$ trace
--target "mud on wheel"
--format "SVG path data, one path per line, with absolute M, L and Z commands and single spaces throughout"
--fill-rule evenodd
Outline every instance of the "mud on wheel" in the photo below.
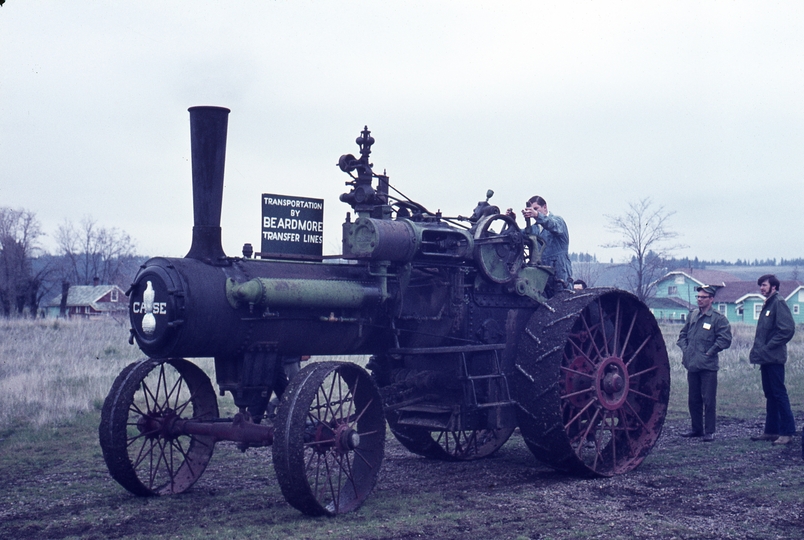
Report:
M 275 421 L 276 430 L 272 453 L 277 478 L 286 500 L 297 509 L 309 515 L 334 515 L 355 510 L 365 501 L 376 483 L 383 457 L 386 428 L 380 396 L 376 386 L 367 372 L 355 364 L 330 362 L 309 364 L 295 376 L 282 396 Z
M 607 476 L 627 472 L 641 463 L 658 439 L 665 418 L 670 388 L 669 362 L 662 334 L 650 310 L 634 296 L 623 291 L 604 289 L 590 289 L 578 294 L 564 293 L 551 299 L 550 305 L 556 312 L 541 308 L 531 317 L 520 340 L 513 378 L 514 396 L 518 403 L 517 417 L 524 440 L 537 458 L 558 469 L 577 474 Z
M 203 473 L 213 453 L 215 440 L 208 436 L 177 435 L 169 429 L 178 420 L 191 419 L 201 421 L 211 421 L 218 417 L 217 399 L 209 378 L 200 368 L 183 359 L 154 360 L 144 359 L 125 368 L 116 379 L 103 405 L 99 430 L 99 439 L 105 461 L 112 477 L 131 493 L 143 496 L 176 494 L 187 490 Z

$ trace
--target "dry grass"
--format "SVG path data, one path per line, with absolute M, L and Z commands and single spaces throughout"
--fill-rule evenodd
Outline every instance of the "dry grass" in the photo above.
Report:
M 76 415 L 92 410 L 99 410 L 116 377 L 125 366 L 143 356 L 142 351 L 128 343 L 129 331 L 128 321 L 120 322 L 110 319 L 90 320 L 54 320 L 0 319 L 0 430 L 25 426 L 39 427 L 52 426 L 71 421 Z M 228 394 L 218 400 L 222 415 L 231 414 L 236 410 Z M 192 359 L 214 380 L 214 368 L 212 358 Z M 320 356 L 312 361 L 337 360 L 349 360 L 364 366 L 368 357 L 334 357 Z
M 110 319 L 97 321 L 27 320 L 1 319 L 0 324 L 0 428 L 24 425 L 37 426 L 54 425 L 69 420 L 79 413 L 99 408 L 114 379 L 123 367 L 142 355 L 139 349 L 128 344 L 128 327 Z
M 732 328 L 733 338 L 732 346 L 720 354 L 720 370 L 718 376 L 718 414 L 735 417 L 743 417 L 756 414 L 764 414 L 765 401 L 761 386 L 759 367 L 749 363 L 749 352 L 753 343 L 756 327 L 748 324 L 733 324 Z M 670 407 L 670 413 L 687 414 L 687 388 L 686 371 L 681 364 L 681 350 L 675 345 L 681 325 L 661 325 L 670 360 L 672 389 Z M 804 411 L 804 328 L 799 326 L 793 339 L 788 345 L 788 361 L 786 365 L 786 382 L 793 411 Z
M 16 426 L 47 426 L 69 421 L 82 412 L 99 409 L 115 378 L 124 366 L 142 356 L 138 348 L 128 344 L 128 324 L 107 319 L 98 321 L 28 320 L 4 320 L 0 321 L 0 429 Z M 748 363 L 748 353 L 752 344 L 755 326 L 733 325 L 734 341 L 732 347 L 721 355 L 721 370 L 719 376 L 719 414 L 731 416 L 754 416 L 764 411 L 764 402 L 757 368 Z M 681 365 L 681 354 L 675 343 L 681 326 L 665 324 L 662 328 L 670 358 L 672 383 L 670 414 L 687 415 L 687 395 L 686 372 Z M 794 411 L 804 411 L 804 329 L 799 328 L 788 349 L 787 384 Z M 365 366 L 366 357 L 319 357 L 314 360 L 351 360 Z M 211 359 L 200 359 L 195 361 L 214 378 Z M 222 409 L 226 410 L 226 400 L 221 400 Z

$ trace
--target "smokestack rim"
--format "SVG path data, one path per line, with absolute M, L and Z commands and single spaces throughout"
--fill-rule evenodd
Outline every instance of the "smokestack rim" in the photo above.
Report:
M 229 113 L 231 112 L 231 109 L 225 107 L 208 105 L 200 105 L 198 106 L 193 106 L 188 108 L 188 112 L 193 112 L 197 110 L 218 110 L 222 112 Z

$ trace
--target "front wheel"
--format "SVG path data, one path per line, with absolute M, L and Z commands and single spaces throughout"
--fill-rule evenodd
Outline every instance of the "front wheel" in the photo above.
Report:
M 334 515 L 355 510 L 365 501 L 376 483 L 384 455 L 385 423 L 381 400 L 378 389 L 367 372 L 353 363 L 321 362 L 306 366 L 295 376 L 282 396 L 277 413 L 275 437 L 272 452 L 276 475 L 284 496 L 291 505 L 309 515 Z
M 211 436 L 174 435 L 169 428 L 177 420 L 212 421 L 218 417 L 217 399 L 209 378 L 200 368 L 183 359 L 145 359 L 127 366 L 117 377 L 103 405 L 99 430 L 99 439 L 105 461 L 112 477 L 131 493 L 142 496 L 178 494 L 189 489 L 203 473 L 213 453 L 215 441 Z

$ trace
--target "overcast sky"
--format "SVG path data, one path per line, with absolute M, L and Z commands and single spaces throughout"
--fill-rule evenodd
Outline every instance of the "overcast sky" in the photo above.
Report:
M 340 225 L 349 207 L 337 200 L 347 178 L 335 165 L 340 154 L 358 152 L 354 140 L 366 124 L 376 139 L 371 160 L 401 192 L 444 215 L 467 215 L 490 187 L 495 205 L 520 208 L 531 195 L 540 194 L 571 229 L 571 251 L 596 253 L 601 260 L 620 259 L 623 253 L 600 246 L 617 238 L 606 230 L 605 214 L 623 214 L 628 203 L 646 197 L 676 213 L 670 221 L 688 247 L 676 254 L 709 259 L 804 257 L 804 5 L 800 2 L 664 2 L 278 1 L 274 2 L 174 1 L 103 2 L 7 0 L 0 12 L 0 205 L 34 211 L 47 234 L 42 246 L 52 250 L 56 229 L 67 217 L 77 222 L 86 216 L 131 234 L 141 254 L 183 256 L 190 246 L 192 213 L 188 107 L 213 104 L 230 108 L 222 227 L 225 252 L 236 256 L 246 241 L 259 246 L 261 192 L 325 198 L 325 253 L 339 252 Z

